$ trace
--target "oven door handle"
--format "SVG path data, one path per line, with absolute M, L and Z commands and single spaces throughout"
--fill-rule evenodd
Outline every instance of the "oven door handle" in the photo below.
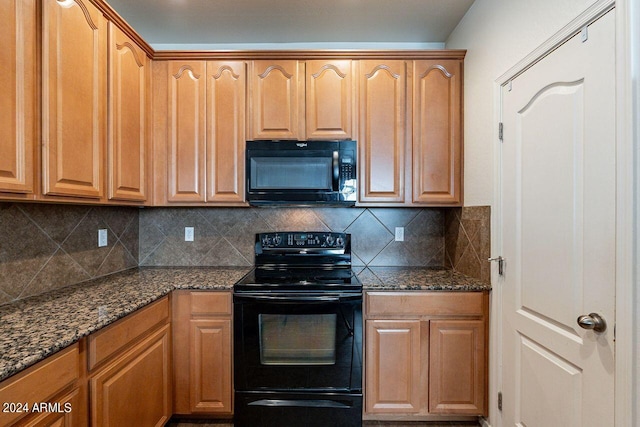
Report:
M 234 295 L 234 300 L 239 301 L 259 301 L 282 302 L 318 302 L 322 303 L 329 302 L 337 302 L 360 299 L 363 298 L 361 294 L 350 296 L 286 296 L 264 295 L 239 295 Z
M 278 407 L 298 407 L 321 408 L 330 408 L 347 409 L 351 408 L 351 405 L 336 401 L 330 400 L 296 400 L 274 399 L 262 399 L 248 403 L 248 406 Z

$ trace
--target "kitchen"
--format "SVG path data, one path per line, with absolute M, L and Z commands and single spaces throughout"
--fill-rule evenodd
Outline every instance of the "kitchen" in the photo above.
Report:
M 97 207 L 11 203 L 3 206 L 2 215 L 3 234 L 15 252 L 14 258 L 26 263 L 2 263 L 3 276 L 11 279 L 3 290 L 5 302 L 135 266 L 208 265 L 249 267 L 252 261 L 253 242 L 245 237 L 267 230 L 346 230 L 354 235 L 353 250 L 359 266 L 429 266 L 434 259 L 468 275 L 486 279 L 489 265 L 481 260 L 488 258 L 488 206 L 493 205 L 494 167 L 493 152 L 497 129 L 493 115 L 494 81 L 503 72 L 534 49 L 587 8 L 589 2 L 574 2 L 558 12 L 551 3 L 546 8 L 538 4 L 525 12 L 510 9 L 496 2 L 476 2 L 465 17 L 469 24 L 460 26 L 443 47 L 467 49 L 465 60 L 464 208 L 381 208 L 377 207 L 338 209 L 243 209 L 221 208 L 196 209 Z M 497 388 L 489 391 L 490 425 L 498 425 Z M 95 249 L 95 234 L 98 229 L 108 229 L 108 246 Z M 187 225 L 195 227 L 195 239 L 192 245 L 185 243 L 182 232 Z M 405 227 L 405 244 L 395 241 L 395 227 Z M 517 28 L 523 35 L 515 41 L 504 34 L 514 34 Z M 504 50 L 510 54 L 496 57 L 487 51 Z M 365 232 L 372 236 L 370 241 L 357 241 Z M 471 34 L 475 29 L 488 27 L 494 30 Z M 416 252 L 435 255 L 423 258 L 413 256 Z M 493 365 L 488 370 L 497 376 L 498 367 Z M 524 16 L 530 18 L 536 24 L 528 26 Z M 500 31 L 497 22 L 510 24 Z M 470 243 L 471 239 L 480 240 L 480 245 Z M 168 193 L 163 189 L 160 193 L 165 198 Z M 33 241 L 26 240 L 24 236 L 31 236 Z M 496 265 L 492 275 L 498 275 Z M 493 375 L 490 384 L 498 380 Z

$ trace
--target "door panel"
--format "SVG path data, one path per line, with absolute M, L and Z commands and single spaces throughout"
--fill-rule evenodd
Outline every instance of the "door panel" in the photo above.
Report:
M 370 414 L 379 413 L 415 413 L 421 410 L 421 371 L 423 362 L 421 356 L 421 333 L 420 320 L 367 320 L 366 325 L 366 376 L 367 380 L 365 396 L 366 400 L 365 411 Z
M 318 60 L 311 60 L 306 62 L 306 133 L 308 139 L 347 139 L 351 138 L 353 104 L 352 99 L 352 60 L 334 60 L 330 61 Z
M 360 102 L 359 112 L 360 122 L 359 148 L 360 190 L 360 202 L 404 202 L 405 144 L 406 110 L 405 102 L 406 96 L 406 65 L 404 61 L 382 61 L 364 60 L 360 62 L 359 80 Z
M 244 62 L 225 62 L 209 61 L 207 65 L 207 163 L 207 201 L 214 202 L 244 202 L 245 104 L 245 98 L 246 74 Z
M 168 178 L 168 202 L 205 202 L 205 197 L 205 109 L 205 80 L 206 63 L 202 61 L 193 62 L 171 61 L 169 65 L 169 91 Z
M 107 22 L 103 15 L 87 0 L 62 1 L 57 0 L 44 2 L 43 19 L 42 61 L 43 73 L 42 85 L 43 145 L 43 192 L 47 195 L 61 195 L 99 198 L 103 196 L 103 164 L 106 133 L 106 92 Z
M 110 111 L 109 124 L 108 153 L 109 199 L 144 201 L 146 197 L 147 118 L 148 110 L 147 86 L 150 80 L 150 63 L 145 53 L 119 29 L 113 23 L 109 23 L 110 37 L 109 55 L 110 83 L 109 91 L 110 95 L 109 104 Z
M 587 42 L 574 37 L 511 82 L 511 89 L 503 89 L 504 142 L 502 146 L 503 254 L 507 261 L 503 289 L 503 414 L 505 425 L 548 426 L 592 426 L 613 425 L 615 262 L 615 15 L 611 12 L 589 26 Z M 611 323 L 604 333 L 580 329 L 576 320 L 580 315 L 596 312 Z
M 0 3 L 0 14 L 3 18 L 3 24 L 0 28 L 0 39 L 4 43 L 0 53 L 0 86 L 2 93 L 0 100 L 0 191 L 23 193 L 34 193 L 34 147 L 37 134 L 36 91 L 37 79 L 36 56 L 36 2 L 32 0 L 15 0 Z

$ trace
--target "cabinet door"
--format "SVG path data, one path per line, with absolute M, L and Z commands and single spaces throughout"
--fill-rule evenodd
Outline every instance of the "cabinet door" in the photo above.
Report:
M 360 202 L 391 202 L 400 203 L 404 202 L 406 103 L 406 66 L 404 61 L 384 61 L 360 60 L 359 79 L 360 103 L 359 113 L 360 127 L 359 143 L 360 197 Z
M 231 366 L 231 321 L 227 319 L 195 319 L 190 321 L 191 327 L 191 411 L 195 413 L 203 412 L 210 413 L 231 413 L 232 391 Z
M 53 404 L 53 406 L 42 407 L 42 413 L 29 419 L 21 425 L 25 427 L 81 427 L 87 425 L 87 420 L 78 415 L 85 413 L 81 405 L 87 406 L 82 397 L 80 389 L 76 389 L 59 399 L 53 399 L 47 402 L 41 402 L 47 404 Z
M 245 116 L 245 100 L 246 74 L 244 62 L 222 62 L 212 61 L 207 63 L 207 160 L 207 201 L 216 202 L 244 202 Z
M 318 60 L 311 60 L 306 62 L 306 137 L 310 139 L 352 139 L 352 124 L 353 108 L 352 93 L 353 89 L 352 80 L 352 60 L 334 60 L 330 61 Z
M 429 413 L 436 414 L 451 414 L 486 415 L 486 396 L 485 323 L 481 320 L 432 320 L 430 324 L 429 377 Z
M 251 99 L 250 110 L 252 129 L 249 136 L 255 139 L 304 139 L 304 77 L 304 63 L 293 60 L 272 61 L 266 60 L 251 62 Z
M 150 72 L 149 60 L 144 52 L 118 28 L 110 22 L 109 53 L 109 74 L 110 78 L 109 97 L 109 111 L 108 168 L 109 199 L 140 201 L 146 200 L 146 167 L 148 99 L 147 90 Z
M 0 38 L 2 45 L 0 52 L 0 124 L 0 191 L 20 193 L 34 193 L 34 147 L 38 145 L 35 140 L 37 133 L 36 87 L 37 83 L 36 52 L 36 2 L 32 0 L 9 0 L 0 3 L 0 14 L 3 24 L 0 28 Z
M 168 194 L 167 201 L 172 202 L 205 202 L 205 197 L 205 93 L 206 87 L 205 80 L 206 63 L 202 61 L 187 62 L 179 61 L 171 61 L 169 65 L 168 88 L 168 106 L 169 112 L 168 131 Z
M 43 190 L 45 195 L 54 195 L 99 198 L 104 196 L 103 186 L 106 118 L 106 98 L 107 20 L 88 0 L 52 0 L 43 2 L 42 78 Z
M 145 426 L 163 426 L 171 416 L 169 324 L 165 326 L 139 343 L 130 351 L 100 371 L 90 379 L 91 413 L 91 426 L 129 426 L 134 420 L 136 425 Z
M 421 366 L 421 329 L 419 320 L 367 320 L 366 325 L 366 347 L 365 412 L 369 414 L 384 413 L 416 413 L 420 411 L 421 405 L 421 379 L 422 375 Z
M 414 62 L 413 133 L 413 202 L 420 203 L 458 205 L 462 203 L 462 104 L 462 62 L 458 60 L 425 60 Z

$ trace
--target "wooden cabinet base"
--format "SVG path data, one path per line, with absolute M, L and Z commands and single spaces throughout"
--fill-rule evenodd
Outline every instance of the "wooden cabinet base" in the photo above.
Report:
M 130 425 L 132 421 L 141 426 L 162 426 L 171 418 L 170 375 L 170 342 L 169 337 L 170 325 L 165 325 L 151 336 L 141 342 L 125 355 L 104 368 L 90 380 L 91 406 L 92 404 L 91 421 L 93 426 L 121 426 Z
M 374 420 L 459 421 L 470 415 L 472 420 L 487 415 L 487 382 L 488 292 L 366 292 L 365 374 L 365 419 Z

